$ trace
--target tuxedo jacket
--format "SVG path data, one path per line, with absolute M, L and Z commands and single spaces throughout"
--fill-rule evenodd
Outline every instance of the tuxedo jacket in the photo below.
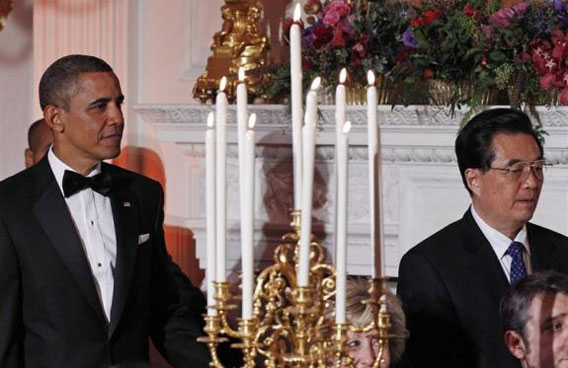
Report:
M 160 184 L 143 176 L 103 163 L 101 169 L 112 174 L 112 187 L 110 197 L 116 233 L 117 250 L 114 274 L 114 289 L 110 322 L 106 318 L 84 250 L 63 196 L 46 158 L 36 165 L 0 182 L 0 368 L 97 368 L 148 360 L 148 337 L 152 338 L 159 351 L 176 367 L 207 367 L 209 358 L 205 345 L 196 342 L 196 337 L 201 335 L 201 322 L 202 295 L 182 274 L 178 267 L 171 261 L 165 247 L 163 229 L 163 194 Z M 140 244 L 138 240 L 141 234 L 149 234 L 149 238 Z
M 468 209 L 462 219 L 448 226 L 408 251 L 403 257 L 400 264 L 397 294 L 401 298 L 406 315 L 409 338 L 400 367 L 439 367 L 521 368 L 519 361 L 510 354 L 504 342 L 504 336 L 499 311 L 500 300 L 508 288 L 509 283 L 501 264 L 490 244 L 479 228 Z M 539 226 L 528 223 L 527 228 L 533 272 L 550 269 L 568 273 L 568 238 Z

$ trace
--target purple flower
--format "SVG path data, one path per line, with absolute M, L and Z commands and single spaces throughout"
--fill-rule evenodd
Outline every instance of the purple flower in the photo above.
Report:
M 418 42 L 413 34 L 410 25 L 404 32 L 402 36 L 402 40 L 404 45 L 407 47 L 412 48 L 416 48 L 418 44 Z
M 566 5 L 568 5 L 568 4 L 561 0 L 554 0 L 553 3 L 553 7 L 556 13 L 561 13 L 566 12 Z

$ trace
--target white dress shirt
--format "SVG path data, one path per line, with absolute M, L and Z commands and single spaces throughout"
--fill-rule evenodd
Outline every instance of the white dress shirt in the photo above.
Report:
M 110 321 L 114 284 L 114 270 L 116 263 L 116 235 L 111 203 L 109 198 L 87 188 L 65 199 L 67 205 L 79 236 L 94 277 L 97 291 L 108 322 Z M 65 170 L 75 171 L 64 163 L 56 156 L 51 148 L 48 153 L 48 160 L 62 194 L 63 190 L 62 183 Z M 100 162 L 95 169 L 88 176 L 90 177 L 100 173 Z
M 530 258 L 530 248 L 527 233 L 526 226 L 525 224 L 514 239 L 510 239 L 505 235 L 488 225 L 479 215 L 472 204 L 471 207 L 472 216 L 484 235 L 491 245 L 501 264 L 507 278 L 510 283 L 510 273 L 512 258 L 509 254 L 505 254 L 508 248 L 513 241 L 519 242 L 523 244 L 525 251 L 523 257 L 528 275 L 531 271 Z

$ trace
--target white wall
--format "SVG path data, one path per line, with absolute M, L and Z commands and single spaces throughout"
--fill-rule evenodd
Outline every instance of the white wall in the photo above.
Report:
M 5 27 L 0 33 L 0 179 L 8 177 L 24 168 L 24 150 L 27 146 L 27 128 L 37 116 L 32 116 L 33 106 L 33 95 L 35 91 L 33 84 L 33 0 L 20 0 L 14 2 L 14 8 L 7 21 Z

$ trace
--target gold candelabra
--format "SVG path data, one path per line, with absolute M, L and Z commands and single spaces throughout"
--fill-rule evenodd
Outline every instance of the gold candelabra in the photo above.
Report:
M 5 22 L 8 15 L 12 9 L 13 5 L 11 0 L 0 0 L 0 31 L 4 28 Z
M 300 216 L 299 211 L 293 211 L 292 231 L 283 236 L 274 253 L 274 263 L 261 271 L 256 280 L 253 302 L 253 317 L 249 320 L 240 320 L 238 330 L 231 329 L 226 312 L 235 309 L 228 282 L 215 282 L 217 316 L 205 316 L 207 336 L 197 340 L 208 344 L 212 359 L 211 366 L 215 368 L 224 368 L 217 355 L 217 344 L 228 341 L 227 337 L 235 338 L 241 341 L 231 346 L 243 350 L 244 368 L 253 368 L 257 364 L 268 368 L 285 367 L 311 368 L 336 367 L 353 367 L 353 362 L 346 351 L 348 331 L 357 332 L 366 332 L 376 329 L 379 333 L 379 350 L 372 368 L 379 368 L 390 337 L 390 313 L 387 308 L 386 283 L 384 278 L 370 279 L 369 298 L 362 303 L 372 305 L 375 312 L 372 322 L 368 326 L 357 327 L 346 324 L 337 324 L 325 318 L 325 312 L 335 294 L 335 270 L 333 266 L 324 263 L 325 251 L 312 235 L 311 240 L 309 286 L 301 287 L 297 285 L 296 269 L 299 253 Z
M 262 85 L 266 83 L 270 77 L 268 72 L 264 72 L 268 60 L 269 40 L 259 29 L 262 7 L 257 0 L 225 0 L 225 4 L 221 8 L 223 22 L 222 29 L 213 36 L 213 42 L 211 47 L 212 55 L 208 60 L 205 72 L 197 80 L 193 90 L 193 95 L 204 103 L 209 99 L 213 100 L 218 89 L 220 79 L 225 75 L 228 80 L 226 91 L 229 102 L 234 100 L 238 71 L 242 66 L 247 74 L 246 82 L 248 92 L 252 97 L 261 95 Z

